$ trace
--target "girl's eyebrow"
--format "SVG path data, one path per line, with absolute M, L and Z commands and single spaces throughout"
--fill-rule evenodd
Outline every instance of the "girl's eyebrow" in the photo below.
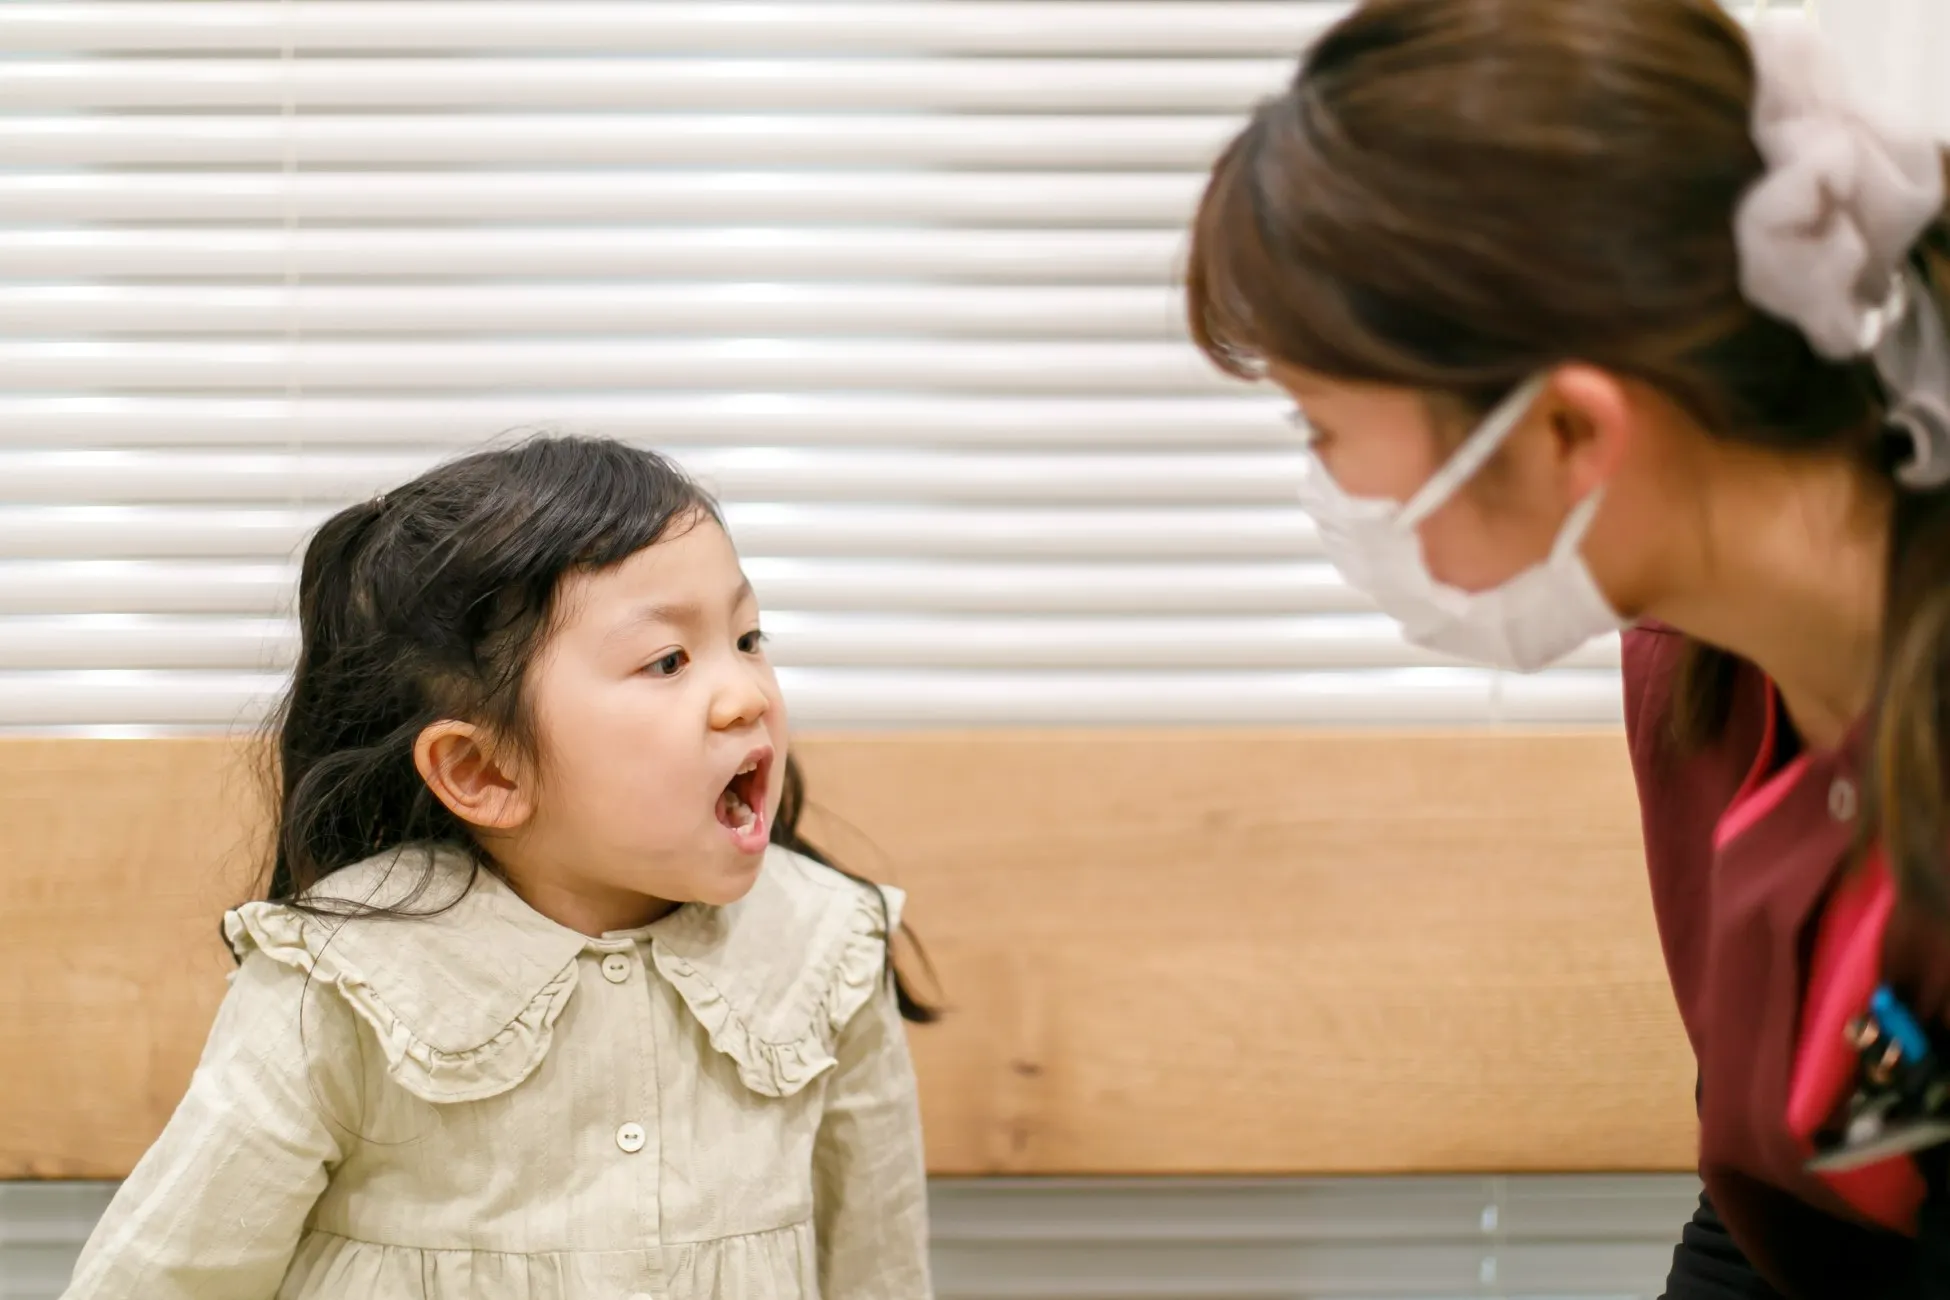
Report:
M 700 604 L 693 601 L 655 603 L 639 606 L 617 623 L 610 633 L 612 637 L 628 634 L 646 625 L 693 626 L 702 621 L 705 614 Z M 749 579 L 743 579 L 727 604 L 727 608 L 734 610 L 756 595 Z

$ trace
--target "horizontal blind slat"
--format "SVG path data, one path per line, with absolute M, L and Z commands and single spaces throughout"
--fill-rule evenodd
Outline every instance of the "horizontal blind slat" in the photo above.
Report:
M 1221 507 L 1165 506 L 1036 507 L 1013 501 L 997 506 L 875 502 L 857 503 L 830 500 L 805 504 L 731 501 L 724 509 L 733 537 L 749 555 L 818 556 L 1023 557 L 1120 560 L 1308 557 L 1314 548 L 1314 528 L 1298 509 L 1247 505 Z M 0 556 L 55 558 L 63 554 L 129 560 L 150 556 L 282 556 L 294 553 L 330 508 L 217 508 L 204 506 L 0 507 Z
M 293 345 L 240 342 L 0 341 L 0 386 L 39 390 L 109 389 L 220 390 L 262 389 L 617 388 L 736 389 L 760 374 L 776 386 L 801 389 L 979 390 L 1018 393 L 1221 393 L 1238 387 L 1188 347 L 1146 342 L 936 342 L 899 337 L 852 341 L 789 339 L 587 341 L 527 340 L 352 342 L 308 339 Z
M 599 432 L 661 445 L 820 445 L 1104 447 L 1138 449 L 1177 446 L 1204 448 L 1292 446 L 1284 399 L 1242 389 L 1233 394 L 1199 397 L 1063 396 L 836 394 L 779 392 L 562 394 L 449 397 L 426 396 L 257 398 L 204 396 L 40 397 L 0 394 L 0 447 L 119 445 L 146 447 L 308 444 L 337 447 L 413 445 L 454 447 L 473 446 L 505 430 L 549 427 Z
M 1327 564 L 1318 561 L 1255 558 L 1228 563 L 1205 563 L 1183 558 L 1135 563 L 938 561 L 839 557 L 812 559 L 755 555 L 745 565 L 765 605 L 781 608 L 937 612 L 1018 611 L 1037 614 L 1096 613 L 1168 613 L 1343 612 L 1365 608 Z
M 343 222 L 572 222 L 581 225 L 621 221 L 748 226 L 758 223 L 820 224 L 899 223 L 1177 229 L 1188 223 L 1204 178 L 1196 172 L 871 171 L 713 168 L 682 170 L 492 171 L 124 171 L 24 170 L 0 175 L 0 208 L 14 223 L 273 221 L 313 225 Z
M 1113 614 L 1190 614 L 1232 615 L 1355 611 L 1362 607 L 1328 565 L 1317 561 L 1159 562 L 941 561 L 937 559 L 832 557 L 809 559 L 750 554 L 743 564 L 767 608 L 934 613 Z M 150 560 L 0 558 L 0 614 L 232 613 L 268 617 L 288 612 L 296 574 L 291 564 L 190 559 Z
M 1157 1235 L 1119 1243 L 1113 1255 L 1100 1244 L 1056 1242 L 1012 1245 L 1006 1252 L 952 1247 L 936 1251 L 935 1268 L 944 1297 L 1127 1297 L 1156 1300 L 1193 1296 L 1206 1300 L 1257 1300 L 1261 1297 L 1551 1297 L 1555 1300 L 1630 1300 L 1645 1279 L 1663 1277 L 1673 1251 L 1669 1242 L 1585 1243 L 1570 1249 L 1514 1243 L 1498 1234 L 1488 1242 L 1449 1238 L 1386 1242 L 1356 1240 L 1184 1242 Z
M 288 612 L 295 591 L 296 567 L 281 563 L 231 563 L 169 559 L 16 558 L 0 557 L 0 614 L 107 614 L 200 613 L 264 616 Z
M 1552 1175 L 1548 1176 L 1407 1176 L 1340 1178 L 1030 1178 L 991 1176 L 937 1181 L 930 1189 L 931 1229 L 935 1242 L 996 1249 L 1038 1242 L 1113 1249 L 1131 1241 L 1206 1243 L 1352 1241 L 1411 1243 L 1476 1239 L 1484 1233 L 1484 1209 L 1494 1205 L 1496 1237 L 1504 1245 L 1608 1242 L 1666 1242 L 1697 1206 L 1697 1179 L 1662 1175 Z M 1663 1268 L 1646 1278 L 1664 1278 Z
M 102 164 L 301 165 L 485 164 L 723 166 L 882 165 L 1036 167 L 1115 170 L 1193 168 L 1208 165 L 1238 125 L 1232 117 L 1174 116 L 799 114 L 505 114 L 233 116 L 188 115 L 0 117 L 0 165 L 32 166 Z
M 1037 112 L 1244 112 L 1262 94 L 1274 92 L 1293 72 L 1290 58 L 882 58 L 553 58 L 547 57 L 263 59 L 56 59 L 15 62 L 0 78 L 0 109 L 185 108 L 317 111 L 354 108 L 471 109 L 723 109 L 747 112 L 786 109 L 914 109 Z
M 473 335 L 514 334 L 843 335 L 847 334 L 1162 341 L 1180 339 L 1185 331 L 1183 295 L 1166 286 L 810 285 L 720 282 L 669 282 L 646 285 L 450 285 L 242 287 L 208 283 L 159 286 L 0 286 L 0 333 L 40 337 L 113 333 L 166 334 L 300 332 L 306 335 L 447 333 Z
M 1002 506 L 1065 503 L 1094 506 L 1282 505 L 1299 518 L 1295 498 L 1304 469 L 1301 454 L 1250 451 L 1076 455 L 887 449 L 689 448 L 666 445 L 661 449 L 727 499 L 774 502 L 974 501 Z M 141 502 L 250 503 L 261 501 L 336 501 L 368 496 L 431 469 L 445 453 L 431 449 L 363 454 L 169 451 L 0 450 L 0 502 L 45 504 Z
M 546 0 L 517 3 L 375 0 L 151 0 L 147 3 L 68 2 L 0 4 L 0 50 L 276 51 L 282 49 L 348 51 L 481 50 L 718 53 L 770 52 L 807 53 L 923 52 L 977 54 L 1250 54 L 1297 48 L 1348 5 L 1308 0 L 1153 0 L 1116 4 L 1062 0 L 911 0 L 905 3 L 749 3 L 744 0 L 712 0 L 708 3 Z
M 0 276 L 32 281 L 105 277 L 191 278 L 294 277 L 588 277 L 610 280 L 636 276 L 812 279 L 824 281 L 845 275 L 872 281 L 921 277 L 991 281 L 1170 284 L 1185 238 L 1177 229 L 1137 230 L 859 228 L 743 225 L 694 227 L 411 229 L 256 228 L 89 230 L 19 230 L 0 241 Z

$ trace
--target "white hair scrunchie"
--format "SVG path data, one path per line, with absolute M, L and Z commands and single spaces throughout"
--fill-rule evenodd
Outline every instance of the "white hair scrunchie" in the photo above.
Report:
M 1950 339 L 1934 295 L 1908 259 L 1924 230 L 1944 212 L 1946 194 L 1943 155 L 1935 139 L 1884 120 L 1850 94 L 1840 62 L 1805 17 L 1764 15 L 1749 32 L 1757 80 L 1752 130 L 1768 171 L 1743 199 L 1734 217 L 1743 293 L 1754 305 L 1800 328 L 1816 351 L 1834 362 L 1872 356 L 1891 398 L 1890 424 L 1910 434 L 1916 453 L 1899 475 L 1911 487 L 1938 487 L 1950 482 Z

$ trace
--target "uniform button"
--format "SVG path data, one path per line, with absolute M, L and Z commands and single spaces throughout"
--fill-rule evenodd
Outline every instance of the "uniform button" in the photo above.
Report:
M 1851 822 L 1855 819 L 1858 809 L 1858 795 L 1856 785 L 1847 778 L 1838 778 L 1831 784 L 1828 801 L 1831 817 L 1838 822 Z
M 612 953 L 604 958 L 601 964 L 602 973 L 608 981 L 614 984 L 621 984 L 627 981 L 630 975 L 631 965 L 628 957 L 620 953 Z
M 646 1132 L 640 1124 L 626 1123 L 618 1129 L 616 1137 L 617 1144 L 624 1152 L 633 1154 L 642 1150 L 646 1142 Z

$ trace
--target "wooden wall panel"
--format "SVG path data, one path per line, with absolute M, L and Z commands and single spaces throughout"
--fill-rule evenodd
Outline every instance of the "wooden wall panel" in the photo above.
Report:
M 953 1011 L 944 1025 L 915 1032 L 933 1169 L 940 1174 L 1354 1173 L 1678 1169 L 1692 1163 L 1691 1065 L 1668 995 L 1651 926 L 1629 774 L 1615 733 L 1010 732 L 809 738 L 800 748 L 823 816 L 814 824 L 849 865 L 903 885 Z M 0 820 L 8 852 L 0 884 L 0 1177 L 97 1177 L 123 1174 L 163 1122 L 192 1067 L 228 965 L 216 936 L 220 908 L 248 892 L 255 819 L 239 749 L 220 740 L 38 741 L 0 741 Z

